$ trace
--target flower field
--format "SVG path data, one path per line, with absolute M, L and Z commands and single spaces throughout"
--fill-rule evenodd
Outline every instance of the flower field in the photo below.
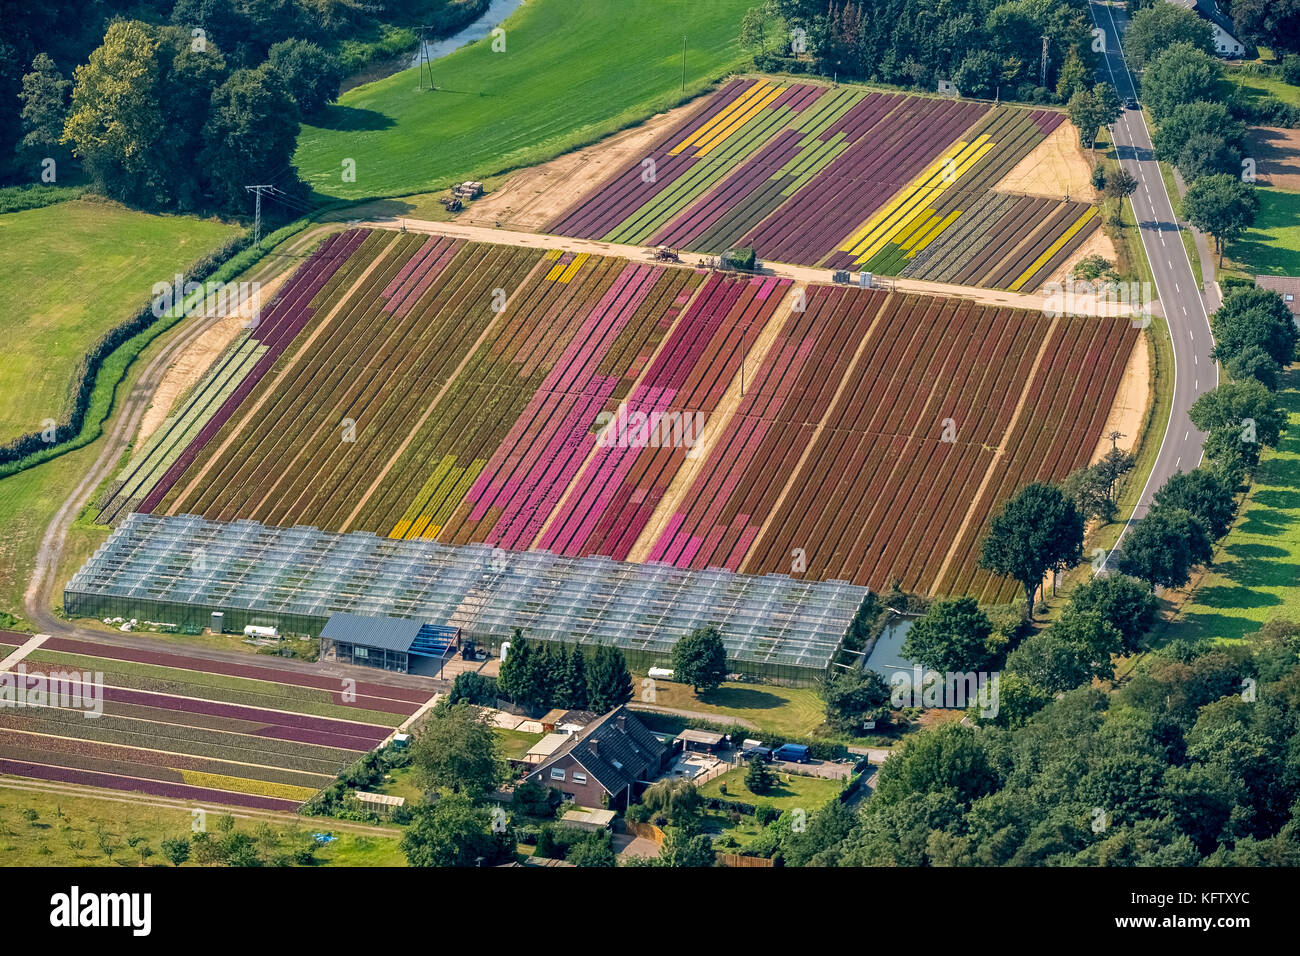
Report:
M 935 279 L 955 260 L 968 261 L 973 251 L 995 247 L 964 279 L 964 284 L 1033 290 L 1097 227 L 1095 209 L 1080 203 L 994 193 L 992 188 L 1065 119 L 1061 112 L 760 79 L 735 80 L 716 93 L 707 106 L 663 137 L 646 157 L 621 170 L 565 211 L 546 231 L 569 236 L 718 253 L 733 245 L 753 245 L 761 259 Z
M 975 568 L 979 537 L 989 516 L 1019 485 L 1037 478 L 1058 479 L 1087 461 L 1098 440 L 1137 334 L 1125 318 L 1067 318 L 967 301 L 632 262 L 612 257 L 376 231 L 347 236 L 351 251 L 293 344 L 281 347 L 277 361 L 184 452 L 144 502 L 160 512 L 377 534 L 674 565 L 847 580 L 859 585 L 976 593 L 994 600 L 1008 590 Z M 121 680 L 113 706 L 184 708 L 170 683 Z M 343 750 L 365 742 L 280 720 L 262 736 Z M 986 260 L 1001 276 L 1049 266 L 1060 250 L 1025 265 L 1011 248 Z M 896 257 L 882 225 L 856 242 L 858 254 Z M 266 709 L 266 700 L 232 687 L 222 699 L 237 708 Z M 223 709 L 204 714 L 214 720 L 265 721 L 265 714 Z M 949 218 L 943 198 L 929 198 L 940 220 Z
M 274 667 L 228 663 L 51 638 L 24 661 L 28 674 L 102 672 L 103 713 L 98 718 L 55 706 L 7 707 L 0 711 L 0 772 L 233 806 L 293 810 L 333 779 L 339 769 L 374 747 L 424 702 L 424 691 L 362 682 L 346 697 L 340 680 Z M 0 657 L 27 637 L 0 635 Z

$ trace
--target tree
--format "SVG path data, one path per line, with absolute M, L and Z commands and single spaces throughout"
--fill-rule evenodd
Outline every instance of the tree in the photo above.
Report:
M 612 837 L 608 832 L 591 834 L 574 844 L 564 859 L 575 867 L 615 867 L 618 862 L 612 846 Z
M 994 518 L 981 546 L 980 565 L 994 573 L 1010 577 L 1021 583 L 1025 593 L 1028 617 L 1033 617 L 1035 593 L 1048 571 L 1067 568 L 1081 561 L 1084 524 L 1083 516 L 1055 485 L 1033 482 L 1018 490 Z
M 1208 564 L 1212 557 L 1212 541 L 1203 523 L 1187 511 L 1179 509 L 1160 509 L 1156 508 L 1134 525 L 1125 539 L 1120 564 L 1122 571 L 1146 582 L 1152 587 L 1160 586 L 1174 588 L 1186 585 L 1195 566 Z
M 1236 513 L 1236 506 L 1232 487 L 1220 476 L 1205 468 L 1198 468 L 1189 473 L 1178 472 L 1171 476 L 1154 496 L 1155 507 L 1181 509 L 1187 511 L 1202 521 L 1213 539 L 1221 538 L 1227 531 Z
M 167 179 L 158 162 L 164 154 L 160 141 L 167 131 L 159 124 L 158 75 L 158 42 L 146 25 L 135 21 L 119 21 L 109 26 L 102 45 L 91 53 L 88 62 L 76 68 L 72 100 L 61 141 L 72 148 L 101 191 L 114 199 L 154 201 Z
M 953 81 L 964 96 L 980 98 L 991 98 L 997 93 L 1001 76 L 1002 61 L 990 50 L 980 49 L 969 52 L 962 60 L 953 75 Z
M 1067 105 L 1070 120 L 1078 129 L 1081 146 L 1090 150 L 1094 148 L 1098 132 L 1100 127 L 1109 125 L 1117 119 L 1122 111 L 1122 107 L 1112 87 L 1108 84 L 1102 83 L 1095 86 L 1092 90 L 1082 89 L 1072 95 Z
M 487 809 L 477 806 L 464 794 L 443 795 L 430 806 L 416 807 L 412 822 L 401 839 L 400 847 L 411 866 L 428 867 L 458 867 L 491 866 L 512 858 L 516 844 L 508 828 L 492 829 L 493 817 Z
M 1242 441 L 1275 448 L 1286 425 L 1285 412 L 1277 406 L 1277 397 L 1259 382 L 1249 380 L 1224 382 L 1199 398 L 1188 411 L 1190 420 L 1199 429 L 1210 432 L 1220 428 L 1233 429 L 1240 433 Z
M 621 650 L 612 646 L 600 645 L 596 649 L 586 668 L 588 677 L 588 707 L 596 713 L 605 713 L 631 700 L 633 691 L 632 678 Z
M 248 196 L 245 186 L 250 183 L 265 183 L 278 179 L 291 163 L 299 129 L 297 108 L 279 76 L 265 65 L 257 70 L 240 70 L 233 73 L 212 94 L 211 111 L 202 132 L 203 147 L 198 159 L 208 179 L 208 192 L 221 209 L 246 210 Z
M 1087 89 L 1093 73 L 1084 62 L 1076 50 L 1072 47 L 1067 51 L 1065 59 L 1058 76 L 1056 87 L 1056 94 L 1059 100 L 1069 102 L 1076 92 Z
M 715 865 L 716 857 L 711 838 L 704 834 L 690 835 L 688 831 L 676 826 L 669 826 L 665 831 L 665 838 L 659 857 L 661 865 L 673 867 L 711 867 Z
M 1073 503 L 1086 520 L 1097 519 L 1104 524 L 1114 520 L 1116 508 L 1110 493 L 1110 486 L 1106 476 L 1097 466 L 1085 466 L 1070 473 L 1062 484 L 1062 491 Z
M 1201 137 L 1208 137 L 1220 140 L 1228 147 L 1239 149 L 1245 143 L 1246 125 L 1233 117 L 1227 106 L 1221 102 L 1196 101 L 1177 105 L 1153 133 L 1153 144 L 1157 158 L 1167 162 L 1178 163 L 1187 145 Z M 1233 171 L 1240 171 L 1240 156 Z
M 1210 24 L 1194 11 L 1169 3 L 1156 3 L 1133 14 L 1124 34 L 1124 51 L 1137 67 L 1142 67 L 1156 60 L 1161 53 L 1176 43 L 1187 44 L 1209 55 L 1215 52 Z
M 485 716 L 467 703 L 459 703 L 444 710 L 435 710 L 417 734 L 409 750 L 416 783 L 426 790 L 443 789 L 455 793 L 465 792 L 476 796 L 493 791 L 506 778 L 503 763 L 498 755 L 497 738 Z
M 839 671 L 828 676 L 822 681 L 819 690 L 826 707 L 826 721 L 829 727 L 838 733 L 851 734 L 859 732 L 867 720 L 884 720 L 889 716 L 890 689 L 883 677 L 875 671 L 860 668 L 847 671 Z
M 1033 634 L 1007 656 L 1006 671 L 1014 674 L 1050 695 L 1076 687 L 1092 679 L 1092 673 L 1078 647 L 1049 627 Z
M 20 146 L 36 155 L 47 157 L 62 156 L 64 151 L 61 141 L 68 108 L 68 91 L 72 84 L 57 70 L 54 61 L 43 51 L 32 60 L 31 71 L 22 77 L 22 90 L 19 97 L 23 104 L 21 117 L 24 134 Z
M 1277 292 L 1251 286 L 1235 288 L 1228 293 L 1219 309 L 1210 316 L 1215 340 L 1214 356 L 1218 361 L 1227 362 L 1254 346 L 1264 351 L 1279 368 L 1295 362 L 1297 345 L 1300 341 L 1300 333 L 1288 306 Z
M 1225 367 L 1231 379 L 1239 381 L 1254 379 L 1271 391 L 1276 391 L 1281 381 L 1281 366 L 1261 347 L 1254 344 L 1243 349 L 1240 353 L 1226 361 Z
M 1116 203 L 1112 220 L 1116 225 L 1123 224 L 1123 201 L 1137 190 L 1138 182 L 1129 172 L 1121 167 L 1107 177 L 1105 188 L 1105 194 Z
M 562 706 L 572 709 L 586 709 L 588 705 L 588 692 L 585 653 L 576 645 L 566 657 L 564 668 L 560 676 L 557 694 Z
M 185 836 L 163 839 L 160 844 L 163 855 L 174 866 L 180 866 L 190 858 L 191 848 L 191 843 L 189 838 Z
M 697 629 L 677 642 L 673 647 L 672 658 L 675 679 L 690 684 L 697 694 L 702 690 L 715 690 L 725 679 L 727 672 L 726 650 L 717 627 L 710 626 Z
M 1199 101 L 1214 101 L 1223 74 L 1221 65 L 1209 54 L 1185 42 L 1175 42 L 1162 50 L 1145 70 L 1141 82 L 1143 101 L 1158 123 L 1170 116 L 1178 105 Z
M 1254 223 L 1259 210 L 1259 203 L 1254 187 L 1231 175 L 1219 174 L 1203 177 L 1190 185 L 1182 201 L 1182 213 L 1188 222 L 1214 238 L 1220 266 L 1227 244 L 1244 234 Z
M 445 699 L 448 707 L 464 701 L 471 704 L 494 707 L 497 703 L 498 689 L 496 681 L 491 678 L 473 671 L 464 671 L 456 675 L 450 692 Z
M 515 629 L 508 651 L 498 671 L 497 683 L 501 692 L 517 703 L 527 706 L 535 706 L 541 695 L 540 683 L 543 676 L 536 665 L 536 645 L 524 638 L 521 629 Z
M 1277 52 L 1300 53 L 1300 0 L 1234 0 L 1231 4 L 1231 14 L 1242 35 Z
M 1210 133 L 1197 133 L 1185 142 L 1176 159 L 1175 163 L 1186 182 L 1191 183 L 1210 175 L 1229 174 L 1241 169 L 1241 151 L 1230 145 L 1223 136 Z
M 745 786 L 753 793 L 760 796 L 767 794 L 775 787 L 778 781 L 776 774 L 769 768 L 761 756 L 755 755 L 750 758 L 744 778 Z
M 900 651 L 905 659 L 940 672 L 960 672 L 984 670 L 994 658 L 996 652 L 989 646 L 993 628 L 973 597 L 961 597 L 935 601 L 909 628 Z
M 268 68 L 277 75 L 296 104 L 302 117 L 310 117 L 318 113 L 337 98 L 344 73 L 337 59 L 314 43 L 299 39 L 287 39 L 271 46 L 266 61 Z
M 1142 638 L 1155 623 L 1158 602 L 1141 580 L 1121 573 L 1109 573 L 1091 577 L 1079 585 L 1070 593 L 1068 607 L 1081 614 L 1095 613 L 1121 633 L 1123 651 L 1130 653 L 1140 650 Z

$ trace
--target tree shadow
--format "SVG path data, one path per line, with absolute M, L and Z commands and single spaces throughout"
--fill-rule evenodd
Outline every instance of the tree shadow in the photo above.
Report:
M 757 709 L 768 710 L 785 706 L 788 702 L 778 695 L 752 688 L 722 687 L 713 690 L 701 692 L 698 696 L 701 701 L 714 706 L 738 709 Z
M 332 104 L 314 118 L 314 124 L 320 128 L 339 131 L 376 131 L 389 129 L 397 125 L 392 118 L 378 111 L 336 104 Z

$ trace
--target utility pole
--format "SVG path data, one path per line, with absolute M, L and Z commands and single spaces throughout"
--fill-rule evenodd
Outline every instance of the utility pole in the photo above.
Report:
M 1049 37 L 1046 35 L 1042 35 L 1042 48 L 1040 72 L 1040 86 L 1045 87 L 1047 80 L 1047 72 L 1049 56 Z
M 419 71 L 419 89 L 423 91 L 423 77 L 426 64 L 428 66 L 430 78 L 430 89 L 435 90 L 436 88 L 433 83 L 432 64 L 428 56 L 428 49 L 426 39 L 426 32 L 429 28 L 427 24 L 419 26 L 420 36 L 420 41 L 418 67 Z
M 270 185 L 253 185 L 244 187 L 255 194 L 255 225 L 254 229 L 255 237 L 255 245 L 260 246 L 260 233 L 261 203 L 263 191 L 272 191 L 274 187 Z

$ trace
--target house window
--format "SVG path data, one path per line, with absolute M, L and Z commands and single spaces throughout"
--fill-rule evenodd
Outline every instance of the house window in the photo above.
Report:
M 1294 294 L 1288 293 L 1284 297 L 1286 302 L 1290 302 L 1294 301 Z
M 583 784 L 587 783 L 587 776 L 584 772 L 575 772 L 573 775 L 573 782 L 579 784 Z
M 552 768 L 550 772 L 550 779 L 555 780 L 564 781 L 566 778 L 566 774 L 564 770 L 559 768 Z

